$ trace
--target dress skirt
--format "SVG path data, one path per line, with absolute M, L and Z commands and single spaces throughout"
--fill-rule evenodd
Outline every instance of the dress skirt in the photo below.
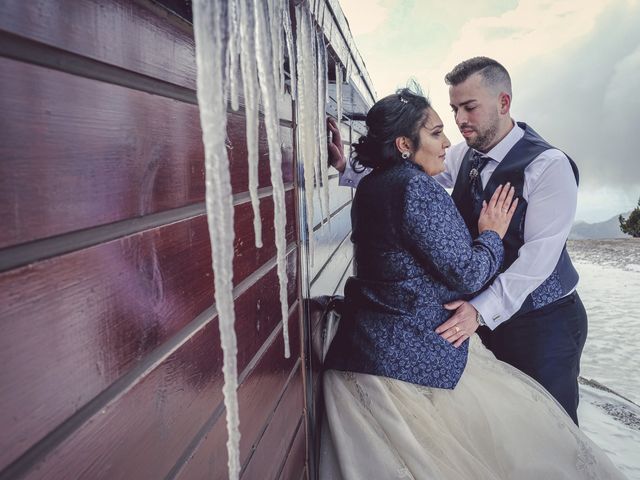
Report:
M 320 454 L 320 478 L 335 480 L 345 479 L 520 480 L 600 479 L 625 479 L 602 451 L 579 430 L 557 402 L 533 379 L 507 364 L 498 360 L 482 344 L 476 334 L 470 340 L 467 366 L 456 388 L 452 390 L 425 387 L 389 378 L 365 374 L 330 370 L 324 373 L 323 384 L 325 405 Z

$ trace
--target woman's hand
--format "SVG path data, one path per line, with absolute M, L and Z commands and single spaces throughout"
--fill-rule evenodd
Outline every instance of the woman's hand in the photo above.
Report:
M 479 233 L 489 230 L 496 231 L 502 240 L 505 235 L 518 203 L 518 198 L 512 200 L 515 192 L 514 187 L 510 187 L 509 181 L 504 187 L 501 185 L 497 188 L 489 202 L 483 201 L 483 207 L 478 222 L 478 229 Z
M 327 127 L 331 135 L 331 139 L 328 143 L 328 157 L 329 163 L 341 173 L 345 172 L 346 162 L 343 152 L 343 147 L 339 127 L 333 118 L 327 116 Z

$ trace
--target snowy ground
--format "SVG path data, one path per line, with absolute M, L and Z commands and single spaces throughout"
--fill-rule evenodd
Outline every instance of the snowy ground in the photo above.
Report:
M 625 239 L 621 240 L 598 240 L 570 241 L 568 246 L 571 256 L 580 275 L 578 290 L 589 315 L 589 334 L 582 357 L 581 376 L 594 382 L 582 381 L 579 414 L 582 430 L 610 455 L 615 464 L 632 480 L 640 480 L 640 385 L 640 376 L 637 369 L 640 364 L 640 239 Z
M 581 430 L 585 432 L 592 440 L 608 454 L 616 466 L 631 480 L 640 480 L 640 407 L 610 391 L 600 385 L 583 380 L 581 384 L 581 399 L 578 412 Z

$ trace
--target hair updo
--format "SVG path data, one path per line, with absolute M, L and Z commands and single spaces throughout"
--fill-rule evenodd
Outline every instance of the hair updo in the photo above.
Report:
M 357 172 L 361 171 L 365 168 L 379 169 L 389 167 L 404 160 L 395 144 L 396 138 L 404 136 L 410 140 L 415 149 L 419 147 L 419 130 L 427 119 L 427 110 L 430 106 L 429 100 L 422 94 L 418 85 L 414 82 L 411 88 L 398 89 L 396 93 L 385 97 L 374 104 L 369 111 L 366 118 L 367 134 L 360 137 L 357 143 L 353 144 L 355 154 L 351 161 L 352 168 Z

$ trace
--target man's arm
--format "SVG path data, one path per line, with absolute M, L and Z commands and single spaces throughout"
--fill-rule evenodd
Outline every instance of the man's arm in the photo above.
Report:
M 518 311 L 528 295 L 540 285 L 553 272 L 569 234 L 575 214 L 577 201 L 577 186 L 571 167 L 564 154 L 557 150 L 547 150 L 528 167 L 530 177 L 525 183 L 530 186 L 524 230 L 524 245 L 520 248 L 518 259 L 504 272 L 497 277 L 489 288 L 470 301 L 463 304 L 450 305 L 450 309 L 458 308 L 451 320 L 467 319 L 479 312 L 489 328 L 494 329 Z
M 356 188 L 361 179 L 370 172 L 370 169 L 366 169 L 362 172 L 355 172 L 346 160 L 344 156 L 343 147 L 339 127 L 333 118 L 327 117 L 327 127 L 331 134 L 331 139 L 328 143 L 328 155 L 329 163 L 339 171 L 339 185 Z

